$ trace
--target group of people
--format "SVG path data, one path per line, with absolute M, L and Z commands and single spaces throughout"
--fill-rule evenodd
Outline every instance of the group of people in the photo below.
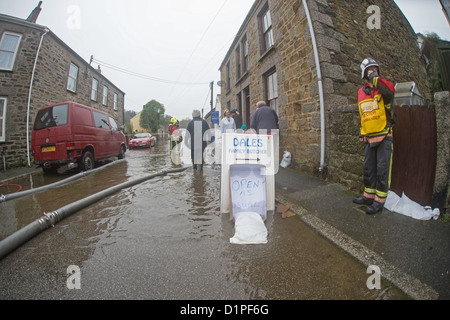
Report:
M 391 113 L 391 104 L 394 98 L 395 88 L 392 82 L 380 77 L 380 67 L 373 58 L 365 58 L 360 65 L 361 71 L 361 76 L 365 84 L 358 90 L 358 105 L 360 124 L 360 141 L 365 143 L 365 156 L 363 168 L 364 176 L 364 195 L 352 199 L 355 204 L 367 205 L 366 212 L 372 214 L 379 212 L 383 209 L 390 185 L 391 167 L 393 148 L 393 135 L 392 131 L 393 119 Z M 185 142 L 191 150 L 191 158 L 195 169 L 203 164 L 203 152 L 206 147 L 206 142 L 204 135 L 209 129 L 209 125 L 201 116 L 200 111 L 194 109 L 193 118 L 187 128 L 189 138 Z M 265 101 L 261 101 L 256 104 L 256 110 L 252 116 L 250 128 L 257 134 L 271 134 L 274 129 L 278 129 L 279 118 L 274 109 L 266 105 Z M 248 128 L 242 122 L 242 117 L 236 109 L 231 110 L 227 109 L 219 125 L 221 133 L 234 132 L 239 128 L 245 132 Z M 169 131 L 173 139 L 171 139 L 171 151 L 181 141 L 171 130 L 169 125 Z M 172 118 L 171 125 L 177 125 L 176 119 Z
M 266 105 L 265 101 L 259 101 L 256 105 L 256 110 L 251 119 L 250 127 L 255 133 L 264 134 L 269 134 L 275 129 L 279 129 L 279 119 L 277 114 L 274 109 Z M 221 133 L 231 132 L 235 132 L 240 128 L 243 132 L 247 131 L 247 125 L 243 123 L 242 117 L 236 109 L 231 109 L 233 110 L 226 109 L 223 117 L 219 125 Z
M 207 143 L 205 135 L 209 130 L 210 128 L 207 122 L 201 118 L 201 114 L 199 110 L 193 110 L 192 115 L 193 119 L 189 123 L 186 130 L 185 140 L 180 133 L 179 128 L 179 122 L 175 117 L 171 118 L 168 129 L 169 135 L 171 160 L 178 165 L 180 162 L 180 143 L 184 140 L 186 145 L 191 151 L 191 158 L 194 169 L 202 170 L 203 164 L 203 151 L 205 150 Z
M 202 170 L 203 162 L 203 153 L 206 147 L 208 137 L 204 136 L 210 128 L 207 122 L 201 118 L 201 114 L 199 110 L 194 110 L 192 114 L 193 119 L 189 123 L 186 129 L 187 133 L 184 140 L 185 144 L 191 151 L 191 158 L 194 169 Z M 275 111 L 267 105 L 263 100 L 256 104 L 256 110 L 251 121 L 251 128 L 255 133 L 270 134 L 273 129 L 278 129 L 278 117 Z M 180 163 L 180 144 L 183 140 L 183 138 L 179 131 L 179 122 L 176 118 L 172 117 L 169 123 L 168 129 L 169 135 L 171 160 L 175 163 Z M 236 128 L 241 128 L 243 132 L 247 132 L 247 126 L 242 123 L 242 117 L 236 109 L 231 110 L 227 109 L 224 113 L 224 116 L 219 124 L 221 133 L 232 132 L 236 132 Z

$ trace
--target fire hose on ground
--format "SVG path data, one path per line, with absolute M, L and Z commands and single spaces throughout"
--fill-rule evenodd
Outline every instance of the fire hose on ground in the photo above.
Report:
M 166 175 L 170 173 L 182 172 L 188 168 L 186 167 L 166 170 L 129 181 L 109 188 L 92 195 L 69 204 L 58 209 L 50 213 L 46 213 L 40 218 L 29 224 L 1 241 L 0 242 L 0 260 L 18 247 L 43 231 L 53 226 L 60 221 L 74 213 L 124 188 L 130 187 L 156 177 Z
M 87 171 L 84 171 L 65 179 L 56 182 L 51 184 L 45 185 L 40 187 L 27 190 L 20 191 L 13 193 L 5 195 L 0 195 L 0 203 L 10 200 L 29 195 L 30 194 L 42 191 L 47 189 L 56 187 L 64 184 L 78 179 L 86 176 L 103 169 L 111 165 L 113 165 L 126 160 L 122 159 L 110 163 L 98 168 Z

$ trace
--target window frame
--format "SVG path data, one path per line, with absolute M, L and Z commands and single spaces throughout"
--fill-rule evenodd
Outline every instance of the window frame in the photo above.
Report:
M 242 73 L 241 72 L 241 50 L 240 45 L 237 45 L 236 50 L 235 48 L 236 66 L 236 79 L 240 79 Z
M 118 109 L 118 95 L 115 91 L 114 93 L 113 104 L 113 110 L 117 111 Z
M 273 108 L 276 112 L 278 114 L 279 114 L 278 95 L 278 88 L 277 73 L 276 69 L 272 69 L 264 76 L 266 90 L 266 94 L 268 105 Z
M 248 39 L 246 35 L 245 35 L 242 40 L 241 42 L 242 52 L 242 73 L 245 74 L 249 69 L 249 54 Z
M 92 79 L 91 96 L 91 100 L 97 102 L 98 100 L 98 91 L 99 81 L 95 78 Z M 96 84 L 95 89 L 94 87 L 94 83 Z
M 259 23 L 261 35 L 261 47 L 262 53 L 264 53 L 274 46 L 275 43 L 273 35 L 273 27 L 272 20 L 268 4 L 266 4 L 261 11 L 259 17 Z
M 67 85 L 66 89 L 71 92 L 76 93 L 77 91 L 77 83 L 78 79 L 79 67 L 75 64 L 71 62 L 69 67 L 68 76 Z M 72 67 L 76 68 L 76 74 L 75 76 L 71 74 Z M 69 86 L 73 83 L 73 88 Z
M 102 102 L 103 105 L 107 106 L 108 98 L 108 87 L 105 85 L 103 85 Z
M 13 55 L 11 61 L 10 66 L 1 66 L 0 64 L 0 70 L 7 71 L 12 71 L 14 67 L 15 62 L 19 48 L 22 38 L 23 35 L 17 33 L 5 31 L 5 33 L 4 31 L 0 40 L 0 48 L 4 40 L 7 35 L 13 36 L 17 36 L 18 38 L 14 51 L 9 51 L 1 49 L 0 50 L 0 52 L 4 52 L 13 53 Z

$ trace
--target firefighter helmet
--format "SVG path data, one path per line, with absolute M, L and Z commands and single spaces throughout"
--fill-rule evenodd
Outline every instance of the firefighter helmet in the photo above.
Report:
M 176 118 L 174 117 L 172 117 L 170 121 L 171 124 L 176 124 L 178 122 Z
M 361 76 L 363 79 L 366 78 L 366 71 L 369 67 L 373 66 L 377 67 L 378 71 L 378 75 L 379 73 L 379 66 L 375 60 L 369 57 L 366 57 L 362 62 L 360 66 L 361 68 Z

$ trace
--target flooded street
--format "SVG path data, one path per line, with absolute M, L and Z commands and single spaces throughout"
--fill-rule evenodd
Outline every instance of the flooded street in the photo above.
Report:
M 195 171 L 189 167 L 186 171 L 156 177 L 114 193 L 64 219 L 16 249 L 0 261 L 0 299 L 199 299 L 217 300 L 280 299 L 403 299 L 408 298 L 399 290 L 382 279 L 384 290 L 368 290 L 366 283 L 368 277 L 367 268 L 306 225 L 296 216 L 282 219 L 281 214 L 270 212 L 265 223 L 268 231 L 268 244 L 252 245 L 231 244 L 229 240 L 234 235 L 234 222 L 229 220 L 229 215 L 220 213 L 220 169 L 205 166 L 203 171 Z M 20 198 L 0 203 L 0 240 L 20 229 L 47 213 L 73 202 L 118 184 L 168 169 L 173 169 L 166 144 L 161 144 L 152 149 L 127 151 L 125 160 L 114 163 L 92 174 L 61 186 Z M 40 174 L 14 180 L 25 189 L 35 188 L 71 175 L 45 176 Z M 80 269 L 80 288 L 69 288 L 67 268 L 74 265 Z

